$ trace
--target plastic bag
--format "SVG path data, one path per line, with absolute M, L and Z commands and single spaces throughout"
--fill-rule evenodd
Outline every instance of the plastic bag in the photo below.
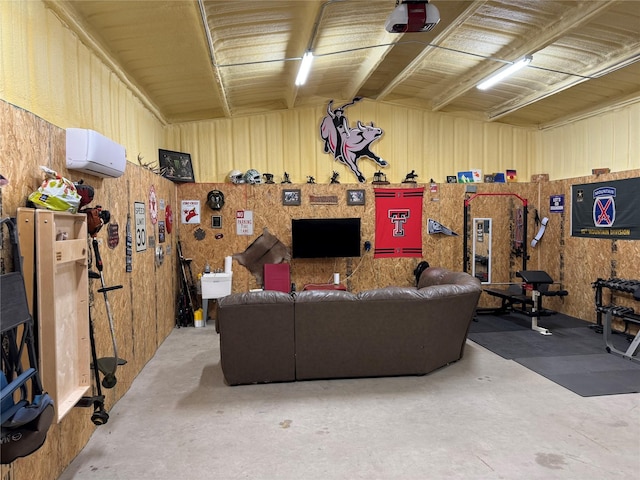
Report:
M 56 211 L 64 211 L 72 213 L 77 213 L 81 200 L 81 198 L 76 189 L 75 185 L 67 179 L 59 175 L 56 171 L 52 170 L 44 166 L 39 167 L 45 172 L 46 178 L 38 190 L 29 195 L 28 200 L 37 208 L 44 208 Z

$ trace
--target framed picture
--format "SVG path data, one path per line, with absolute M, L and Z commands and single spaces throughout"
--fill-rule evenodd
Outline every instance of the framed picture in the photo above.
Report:
M 359 189 L 357 190 L 347 190 L 347 205 L 365 205 L 365 190 Z
M 221 229 L 222 227 L 222 216 L 217 215 L 213 215 L 211 218 L 211 228 L 217 229 Z
M 301 189 L 284 189 L 282 193 L 282 204 L 285 206 L 297 206 L 301 205 Z
M 161 175 L 170 180 L 177 183 L 191 183 L 195 182 L 190 153 L 185 153 L 159 149 L 159 163 Z

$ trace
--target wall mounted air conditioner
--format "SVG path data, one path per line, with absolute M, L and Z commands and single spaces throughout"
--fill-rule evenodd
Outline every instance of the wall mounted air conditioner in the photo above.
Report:
M 70 169 L 105 178 L 117 178 L 123 174 L 126 166 L 125 148 L 95 131 L 87 129 L 69 128 L 66 131 L 66 167 Z

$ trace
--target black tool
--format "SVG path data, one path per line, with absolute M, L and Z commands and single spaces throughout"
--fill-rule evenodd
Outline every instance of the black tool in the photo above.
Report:
M 123 285 L 118 285 L 106 287 L 103 274 L 103 265 L 99 250 L 98 239 L 94 236 L 92 241 L 92 245 L 95 257 L 95 262 L 98 273 L 90 274 L 90 278 L 100 278 L 102 288 L 98 289 L 98 292 L 103 294 L 109 324 L 114 356 L 101 358 L 97 360 L 97 366 L 104 376 L 102 384 L 105 388 L 113 388 L 117 382 L 116 374 L 117 366 L 126 364 L 125 360 L 118 358 L 117 345 L 115 335 L 115 329 L 111 310 L 107 293 L 112 290 L 121 289 Z

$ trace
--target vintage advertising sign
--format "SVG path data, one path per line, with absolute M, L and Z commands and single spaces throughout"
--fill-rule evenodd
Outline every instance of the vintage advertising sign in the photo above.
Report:
M 640 211 L 637 207 L 637 193 L 640 189 L 640 177 L 620 180 L 572 186 L 572 202 L 571 206 L 572 216 L 572 236 L 581 237 L 596 238 L 636 240 L 640 239 Z
M 149 198 L 149 211 L 151 218 L 151 222 L 155 225 L 158 219 L 158 207 L 157 198 L 154 186 L 153 185 L 150 187 Z
M 183 224 L 200 224 L 200 200 L 182 200 L 181 205 L 181 220 Z

